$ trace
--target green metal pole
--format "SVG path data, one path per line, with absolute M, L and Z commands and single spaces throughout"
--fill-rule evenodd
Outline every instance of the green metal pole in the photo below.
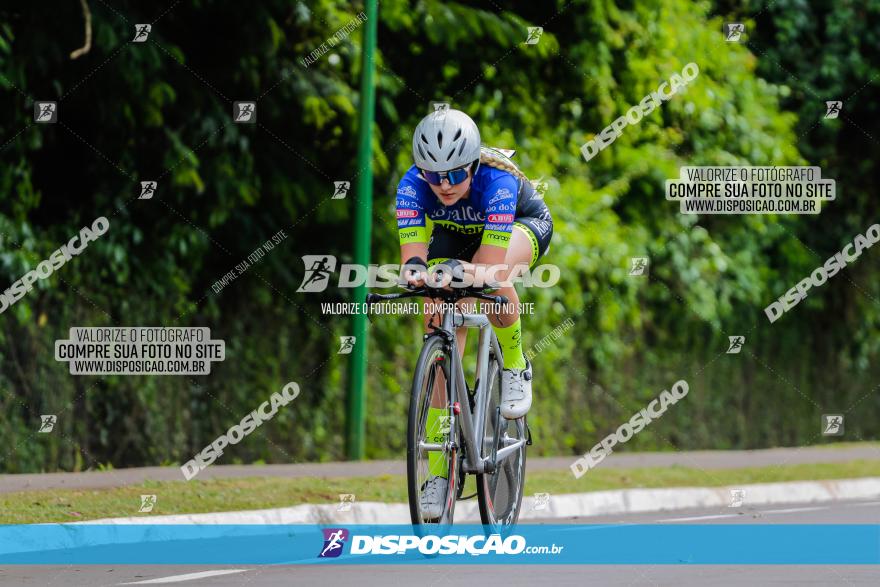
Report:
M 356 199 L 354 237 L 354 263 L 365 266 L 369 264 L 372 214 L 372 189 L 371 144 L 375 102 L 374 71 L 374 56 L 377 34 L 377 0 L 366 0 L 366 19 L 363 32 L 360 101 L 360 118 L 358 138 Z M 366 397 L 365 390 L 367 352 L 367 317 L 362 314 L 354 314 L 352 320 L 352 333 L 356 338 L 354 348 L 350 356 L 349 383 L 347 403 L 346 438 L 346 452 L 349 460 L 360 460 L 364 458 L 365 414 Z M 365 300 L 367 289 L 365 285 L 354 289 L 354 301 L 360 303 Z

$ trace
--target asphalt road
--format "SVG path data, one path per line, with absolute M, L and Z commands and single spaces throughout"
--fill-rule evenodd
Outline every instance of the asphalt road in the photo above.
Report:
M 856 565 L 821 565 L 799 566 L 756 565 L 740 566 L 718 565 L 509 565 L 446 565 L 420 566 L 398 565 L 329 566 L 299 565 L 214 567 L 169 565 L 155 566 L 110 566 L 10 566 L 0 569 L 0 585 L 111 586 L 126 584 L 175 584 L 199 586 L 218 585 L 257 587 L 281 585 L 316 585 L 365 587 L 395 585 L 417 585 L 424 587 L 489 584 L 509 586 L 627 585 L 880 585 L 880 567 Z M 880 500 L 797 506 L 712 510 L 696 510 L 561 520 L 555 519 L 552 523 L 628 524 L 632 523 L 743 524 L 880 524 Z

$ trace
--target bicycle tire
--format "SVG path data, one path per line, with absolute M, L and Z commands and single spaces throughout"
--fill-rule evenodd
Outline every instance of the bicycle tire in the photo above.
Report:
M 420 465 L 421 453 L 418 445 L 426 436 L 426 416 L 433 388 L 433 382 L 439 366 L 447 380 L 447 408 L 452 414 L 448 393 L 449 372 L 451 364 L 445 341 L 438 335 L 431 335 L 425 341 L 415 369 L 412 386 L 407 431 L 407 473 L 408 491 L 411 520 L 414 525 L 428 524 L 433 523 L 421 514 L 420 499 L 423 481 L 420 476 Z M 448 455 L 448 474 L 447 493 L 442 513 L 435 523 L 443 525 L 452 523 L 456 499 L 457 480 L 459 473 L 458 448 L 453 448 Z M 453 417 L 449 437 L 458 438 L 458 424 Z

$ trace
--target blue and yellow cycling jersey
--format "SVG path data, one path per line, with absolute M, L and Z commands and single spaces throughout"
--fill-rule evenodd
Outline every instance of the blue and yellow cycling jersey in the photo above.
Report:
M 525 184 L 531 185 L 508 172 L 486 165 L 481 165 L 472 179 L 469 194 L 451 206 L 446 206 L 435 196 L 428 183 L 421 177 L 417 168 L 412 166 L 398 184 L 396 200 L 396 212 L 400 245 L 417 242 L 428 243 L 426 218 L 451 231 L 472 235 L 482 233 L 481 243 L 504 247 L 508 246 L 513 223 L 516 217 L 519 197 Z

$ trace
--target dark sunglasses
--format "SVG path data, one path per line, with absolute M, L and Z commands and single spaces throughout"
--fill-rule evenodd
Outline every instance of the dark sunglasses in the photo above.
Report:
M 443 179 L 447 179 L 450 185 L 456 185 L 465 181 L 468 177 L 468 171 L 471 165 L 465 165 L 465 166 L 455 169 L 443 172 L 435 172 L 419 169 L 422 176 L 428 183 L 437 186 L 441 185 Z

